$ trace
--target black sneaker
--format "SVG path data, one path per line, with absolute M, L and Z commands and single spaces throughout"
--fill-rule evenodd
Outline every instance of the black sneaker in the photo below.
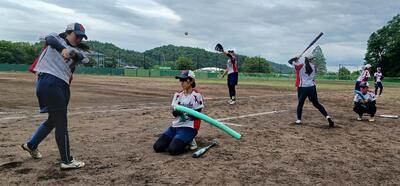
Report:
M 330 127 L 334 127 L 334 122 L 330 116 L 327 116 L 327 121 L 328 119 L 329 125 Z

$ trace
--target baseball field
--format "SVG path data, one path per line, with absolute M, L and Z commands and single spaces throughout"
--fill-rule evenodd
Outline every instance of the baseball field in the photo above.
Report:
M 154 152 L 152 145 L 161 133 L 170 125 L 173 118 L 170 105 L 173 93 L 180 88 L 180 83 L 172 78 L 143 78 L 76 75 L 71 86 L 71 98 L 68 115 L 68 123 L 72 155 L 87 165 L 80 170 L 61 171 L 59 167 L 59 155 L 53 131 L 38 148 L 44 157 L 40 160 L 34 160 L 19 146 L 28 140 L 40 123 L 46 119 L 47 115 L 38 113 L 38 104 L 35 92 L 35 76 L 28 73 L 0 73 L 0 185 L 96 185 L 100 184 L 109 185 L 269 185 L 273 184 L 286 185 L 395 185 L 400 183 L 400 120 L 377 117 L 375 122 L 356 120 L 356 115 L 352 110 L 354 94 L 352 81 L 317 81 L 319 99 L 337 124 L 334 128 L 329 128 L 327 122 L 308 100 L 304 106 L 303 125 L 295 125 L 297 96 L 293 81 L 285 80 L 240 80 L 237 88 L 238 102 L 234 105 L 228 105 L 228 92 L 225 80 L 197 80 L 197 87 L 202 93 L 205 99 L 204 113 L 213 118 L 221 120 L 233 129 L 242 134 L 242 139 L 237 140 L 215 127 L 203 122 L 199 133 L 196 139 L 200 147 L 206 146 L 214 139 L 218 139 L 219 145 L 211 149 L 200 158 L 192 158 L 193 151 L 177 156 Z M 378 114 L 400 115 L 400 84 L 384 82 L 384 95 L 377 100 Z

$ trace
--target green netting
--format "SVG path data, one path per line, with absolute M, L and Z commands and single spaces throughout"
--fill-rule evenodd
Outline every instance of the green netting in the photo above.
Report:
M 110 68 L 101 68 L 83 67 L 77 67 L 75 73 L 78 74 L 88 74 L 105 75 L 116 75 L 123 76 L 124 74 L 124 69 Z
M 179 75 L 180 71 L 178 70 L 160 70 L 160 76 L 164 76 L 173 77 L 177 75 Z
M 0 64 L 0 71 L 7 72 L 7 71 L 16 72 L 28 72 L 29 66 L 31 65 L 21 64 Z
M 83 74 L 106 75 L 131 76 L 136 77 L 173 77 L 180 74 L 180 70 L 153 69 L 130 69 L 108 68 L 103 68 L 85 67 L 77 66 L 75 73 L 78 74 Z M 239 73 L 239 79 L 259 79 L 263 80 L 274 79 L 295 79 L 295 74 L 282 74 L 268 73 L 270 74 L 262 73 Z M 0 64 L 0 71 L 7 72 L 28 72 L 29 66 L 31 65 L 25 64 Z M 320 74 L 315 77 L 319 80 L 356 80 L 359 75 L 339 75 L 335 74 L 325 75 L 320 75 Z M 217 78 L 222 75 L 219 73 L 196 72 L 196 78 L 202 79 L 211 78 Z M 385 77 L 384 82 L 400 82 L 400 77 Z

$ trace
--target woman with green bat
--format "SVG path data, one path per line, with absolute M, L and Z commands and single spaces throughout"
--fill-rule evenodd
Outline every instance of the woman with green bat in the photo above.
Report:
M 200 127 L 201 120 L 193 116 L 183 112 L 173 109 L 172 114 L 175 118 L 170 127 L 168 127 L 155 143 L 153 146 L 155 152 L 168 152 L 172 155 L 178 155 L 186 152 L 189 148 L 193 150 L 197 147 L 196 143 L 194 139 L 197 134 Z M 195 89 L 194 89 L 196 85 L 195 80 L 195 76 L 194 72 L 189 70 L 185 70 L 179 75 L 175 77 L 179 80 L 181 84 L 182 90 L 175 93 L 172 102 L 172 107 L 180 105 L 201 112 L 203 106 L 204 108 L 202 95 Z

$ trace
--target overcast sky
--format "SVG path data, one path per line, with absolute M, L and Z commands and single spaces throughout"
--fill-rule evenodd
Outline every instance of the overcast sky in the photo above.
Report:
M 64 31 L 67 24 L 73 22 L 81 22 L 85 27 L 89 40 L 95 40 L 112 43 L 119 47 L 142 52 L 155 47 L 169 44 L 202 48 L 212 50 L 215 44 L 219 42 L 226 48 L 236 49 L 238 53 L 250 56 L 260 56 L 279 63 L 285 63 L 291 57 L 300 53 L 319 32 L 325 33 L 318 43 L 321 47 L 327 59 L 328 66 L 336 66 L 340 64 L 362 64 L 370 34 L 383 26 L 396 15 L 400 13 L 400 0 L 251 0 L 247 1 L 239 0 L 120 0 L 113 1 L 97 0 L 48 0 L 44 1 L 28 0 L 0 0 L 0 40 L 23 41 L 35 42 L 41 36 L 51 33 Z M 186 37 L 185 32 L 190 33 Z

